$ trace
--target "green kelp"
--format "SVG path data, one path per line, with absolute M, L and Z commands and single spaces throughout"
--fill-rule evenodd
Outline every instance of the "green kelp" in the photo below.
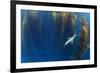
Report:
M 84 17 L 82 17 L 81 25 L 82 29 L 80 34 L 80 38 L 79 49 L 80 50 L 78 54 L 79 54 L 79 57 L 80 59 L 84 50 L 87 46 L 88 38 L 88 27 L 86 21 Z

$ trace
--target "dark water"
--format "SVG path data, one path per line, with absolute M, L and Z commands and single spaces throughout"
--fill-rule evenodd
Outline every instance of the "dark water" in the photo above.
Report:
M 84 48 L 83 52 L 81 53 L 81 57 L 79 58 L 80 53 L 78 55 L 79 49 L 78 45 L 81 45 L 79 41 L 80 39 L 80 33 L 82 28 L 81 23 L 81 18 L 84 17 L 87 23 L 89 33 L 88 34 L 89 36 L 90 30 L 90 14 L 88 13 L 77 13 L 75 12 L 71 13 L 70 11 L 68 16 L 67 14 L 67 19 L 63 18 L 64 17 L 60 14 L 64 14 L 61 12 L 54 12 L 54 15 L 52 11 L 37 11 L 25 10 L 21 10 L 21 61 L 22 63 L 33 62 L 39 62 L 56 61 L 61 61 L 78 60 L 83 60 L 90 59 L 90 49 L 89 47 Z M 77 35 L 74 40 L 73 43 L 70 43 L 65 46 L 64 45 L 68 38 L 73 36 L 75 34 Z M 75 21 L 75 25 L 73 25 L 71 20 L 75 14 L 76 17 L 77 15 L 77 19 L 73 21 Z M 90 45 L 90 42 L 89 42 L 86 44 Z M 72 18 L 70 15 L 72 14 Z M 89 38 L 88 39 L 89 41 Z

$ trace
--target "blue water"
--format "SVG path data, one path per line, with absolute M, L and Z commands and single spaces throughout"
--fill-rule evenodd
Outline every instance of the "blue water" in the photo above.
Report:
M 85 49 L 82 54 L 81 58 L 77 58 L 79 57 L 77 53 L 78 53 L 79 49 L 78 47 L 80 38 L 80 33 L 82 28 L 81 27 L 81 17 L 84 16 L 87 22 L 88 29 L 90 29 L 90 14 L 88 13 L 80 13 L 72 12 L 77 16 L 76 25 L 74 28 L 74 32 L 72 28 L 71 28 L 72 26 L 70 20 L 66 20 L 66 26 L 64 27 L 64 31 L 63 33 L 61 32 L 62 28 L 62 22 L 61 15 L 60 17 L 61 12 L 58 12 L 59 15 L 55 22 L 52 16 L 52 11 L 37 11 L 25 10 L 21 10 L 21 61 L 22 63 L 35 62 L 39 62 L 56 61 L 61 61 L 78 60 L 83 60 L 90 59 L 90 48 L 83 48 Z M 67 39 L 75 34 L 77 34 L 77 35 L 72 45 L 70 42 L 67 46 L 64 46 L 65 43 Z M 91 31 L 89 30 L 88 30 L 89 32 Z

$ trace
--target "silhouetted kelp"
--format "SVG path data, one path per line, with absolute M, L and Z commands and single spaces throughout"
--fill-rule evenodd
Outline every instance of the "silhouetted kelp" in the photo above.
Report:
M 79 54 L 79 58 L 82 58 L 82 55 L 87 46 L 88 38 L 88 33 L 89 33 L 87 24 L 85 18 L 86 17 L 82 17 L 81 25 L 82 29 L 80 34 L 80 38 L 79 47 L 80 50 L 78 54 Z

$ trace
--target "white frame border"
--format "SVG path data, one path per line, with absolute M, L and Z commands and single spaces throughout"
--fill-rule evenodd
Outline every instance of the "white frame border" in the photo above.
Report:
M 43 6 L 39 5 L 41 6 L 31 5 L 18 5 L 17 3 L 16 8 L 16 69 L 32 68 L 49 67 L 62 66 L 66 66 L 81 65 L 85 65 L 94 64 L 94 9 L 79 8 L 75 8 L 71 7 L 73 8 L 69 7 L 57 7 L 47 6 Z M 90 60 L 81 60 L 75 61 L 77 60 L 73 61 L 66 61 L 52 62 L 46 62 L 32 63 L 21 63 L 21 41 L 20 43 L 21 39 L 21 32 L 20 34 L 21 30 L 21 25 L 20 27 L 21 23 L 21 15 L 20 15 L 21 13 L 21 9 L 32 10 L 36 10 L 51 11 L 65 11 L 69 12 L 67 11 L 72 12 L 89 12 L 90 14 L 90 49 L 91 47 L 90 52 Z

